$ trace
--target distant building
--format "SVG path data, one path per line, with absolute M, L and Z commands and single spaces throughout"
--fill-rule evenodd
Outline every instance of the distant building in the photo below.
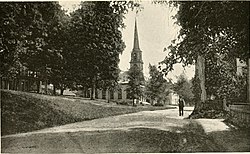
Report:
M 179 95 L 177 93 L 171 92 L 168 96 L 169 100 L 168 98 L 169 102 L 167 102 L 168 104 L 173 105 L 178 105 L 179 101 Z

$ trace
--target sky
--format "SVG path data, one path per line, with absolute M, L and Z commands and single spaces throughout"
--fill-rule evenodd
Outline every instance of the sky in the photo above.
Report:
M 137 18 L 137 25 L 139 40 L 140 49 L 142 50 L 142 55 L 144 64 L 143 71 L 145 76 L 148 77 L 149 75 L 149 64 L 156 65 L 166 57 L 168 51 L 163 52 L 163 49 L 171 44 L 171 40 L 175 39 L 177 37 L 180 27 L 173 23 L 176 21 L 170 17 L 176 14 L 176 10 L 165 5 L 153 4 L 149 1 L 143 1 L 139 3 L 144 8 L 136 14 L 135 11 L 130 10 L 125 16 L 124 23 L 126 28 L 122 30 L 122 38 L 125 43 L 126 47 L 122 54 L 120 56 L 120 61 L 119 66 L 122 71 L 125 71 L 129 69 L 130 55 L 132 51 L 133 47 L 133 43 L 135 22 L 135 18 Z M 183 68 L 181 63 L 174 66 L 174 71 L 170 72 L 166 77 L 171 79 L 176 83 L 176 76 L 179 76 L 183 71 L 190 80 L 194 75 L 194 66 Z M 81 2 L 77 1 L 59 1 L 60 5 L 66 10 L 73 11 L 77 6 Z

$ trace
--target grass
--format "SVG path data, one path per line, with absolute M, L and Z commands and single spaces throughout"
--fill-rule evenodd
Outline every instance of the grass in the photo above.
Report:
M 100 118 L 117 115 L 131 113 L 148 110 L 156 110 L 169 108 L 171 107 L 165 107 L 141 106 L 137 107 L 118 105 L 110 103 L 109 104 L 102 100 L 95 100 L 93 101 L 85 99 L 75 99 L 66 97 L 54 96 L 48 96 L 39 94 L 22 92 L 14 91 L 1 90 L 1 135 L 13 134 L 32 131 L 50 127 L 88 120 Z

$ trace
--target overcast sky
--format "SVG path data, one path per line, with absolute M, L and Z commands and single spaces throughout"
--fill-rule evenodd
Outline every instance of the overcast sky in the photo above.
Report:
M 124 22 L 127 27 L 122 31 L 123 39 L 126 45 L 126 47 L 121 56 L 120 54 L 120 62 L 119 66 L 121 70 L 125 71 L 129 69 L 130 56 L 133 46 L 134 30 L 135 18 L 137 18 L 137 24 L 139 39 L 140 48 L 142 51 L 142 55 L 144 63 L 144 75 L 147 76 L 149 75 L 149 68 L 148 70 L 149 63 L 151 64 L 158 65 L 159 62 L 163 60 L 167 54 L 167 51 L 163 52 L 164 47 L 168 47 L 173 39 L 177 37 L 179 28 L 178 26 L 174 24 L 175 21 L 170 17 L 176 13 L 176 11 L 164 5 L 154 4 L 148 1 L 147 2 L 143 1 L 145 2 L 141 2 L 143 9 L 136 15 L 135 11 L 129 11 L 125 16 Z M 175 76 L 180 75 L 184 71 L 188 78 L 191 79 L 194 75 L 194 67 L 184 68 L 179 64 L 174 65 L 174 71 L 168 74 L 167 78 L 172 78 L 174 82 L 176 80 Z M 60 1 L 60 3 L 65 9 L 69 9 L 71 11 L 80 3 L 76 1 Z

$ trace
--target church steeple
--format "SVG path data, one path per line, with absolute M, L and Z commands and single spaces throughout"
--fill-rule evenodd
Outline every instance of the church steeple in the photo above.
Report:
M 133 49 L 140 49 L 139 46 L 138 32 L 137 29 L 137 22 L 135 18 L 135 24 L 134 37 L 134 44 Z
M 142 73 L 143 71 L 143 66 L 142 55 L 142 51 L 140 49 L 139 44 L 139 40 L 137 26 L 137 22 L 135 18 L 135 23 L 134 36 L 134 40 L 133 49 L 131 53 L 131 55 L 130 68 L 135 67 L 137 67 Z

